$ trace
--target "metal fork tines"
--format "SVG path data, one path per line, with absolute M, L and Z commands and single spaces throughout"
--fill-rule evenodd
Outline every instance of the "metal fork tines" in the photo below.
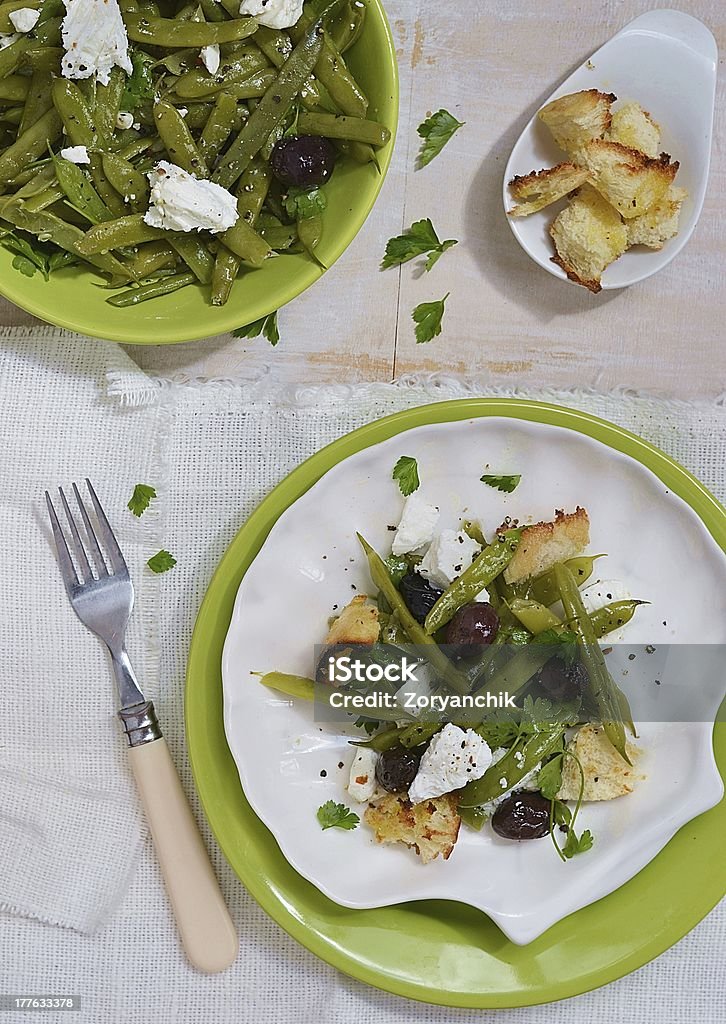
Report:
M 60 569 L 71 606 L 82 623 L 105 643 L 110 653 L 121 706 L 120 716 L 124 722 L 131 745 L 147 741 L 161 736 L 151 702 L 145 700 L 125 649 L 125 633 L 134 603 L 134 590 L 121 549 L 90 481 L 86 480 L 91 507 L 90 513 L 76 484 L 71 485 L 79 511 L 74 515 L 63 489 L 59 487 L 59 496 L 67 524 L 64 530 L 49 493 L 45 493 Z

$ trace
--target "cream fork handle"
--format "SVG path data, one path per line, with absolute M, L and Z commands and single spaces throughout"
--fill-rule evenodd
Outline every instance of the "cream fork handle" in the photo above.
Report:
M 237 956 L 238 938 L 224 901 L 206 849 L 182 787 L 165 740 L 160 738 L 129 748 L 128 752 L 184 948 L 191 963 L 205 973 L 218 973 L 230 966 Z

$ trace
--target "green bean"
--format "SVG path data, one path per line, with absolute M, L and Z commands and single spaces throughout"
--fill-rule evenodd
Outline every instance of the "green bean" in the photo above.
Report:
M 508 602 L 508 607 L 516 617 L 534 636 L 551 629 L 563 629 L 563 622 L 545 606 L 536 601 L 529 599 L 515 598 Z
M 322 237 L 323 225 L 323 220 L 321 215 L 317 214 L 313 216 L 305 218 L 299 218 L 297 222 L 297 231 L 299 240 L 305 250 L 308 254 L 323 270 L 327 269 L 317 256 L 315 251 Z
M 332 42 L 329 35 L 325 32 L 319 57 L 314 67 L 315 78 L 323 85 L 332 100 L 343 113 L 350 116 L 365 118 L 368 107 L 368 100 L 354 79 L 341 55 Z M 297 24 L 290 32 L 292 41 L 297 42 L 312 21 L 310 14 L 304 14 Z
M 222 148 L 231 134 L 232 126 L 236 114 L 237 106 L 235 99 L 229 93 L 223 92 L 218 96 L 214 107 L 203 129 L 198 142 L 199 151 L 203 160 L 211 167 Z
M 40 157 L 46 152 L 48 144 L 53 144 L 62 132 L 62 122 L 56 110 L 52 109 L 47 112 L 0 155 L 0 182 L 10 181 L 20 173 L 27 165 Z
M 236 191 L 237 199 L 237 207 L 240 218 L 247 222 L 251 226 L 255 226 L 268 194 L 272 178 L 272 174 L 269 164 L 254 160 L 240 178 L 238 182 Z
M 151 145 L 153 140 L 147 137 L 133 139 L 122 146 L 122 147 L 115 151 L 117 156 L 121 159 L 128 161 L 132 160 L 146 151 Z
M 16 29 L 10 20 L 9 14 L 14 12 L 22 8 L 30 8 L 36 11 L 41 5 L 40 0 L 10 0 L 7 2 L 0 4 L 0 33 L 10 34 L 16 32 Z
M 597 638 L 601 638 L 630 622 L 638 606 L 648 603 L 640 600 L 624 600 L 611 603 L 591 613 L 589 617 L 591 625 Z
M 0 206 L 0 216 L 17 227 L 51 242 L 74 255 L 78 255 L 77 244 L 85 235 L 78 227 L 67 223 L 48 211 L 33 213 L 26 210 L 23 202 L 13 199 Z M 86 261 L 106 273 L 128 280 L 129 274 L 125 267 L 111 254 L 93 254 L 86 257 Z
M 29 79 L 25 76 L 19 75 L 12 75 L 0 80 L 0 102 L 17 102 L 26 100 L 29 91 L 30 83 Z
M 213 109 L 213 104 L 210 102 L 202 102 L 190 104 L 185 120 L 188 128 L 193 131 L 198 131 L 202 130 Z
M 449 622 L 460 608 L 469 603 L 499 575 L 510 562 L 517 548 L 522 530 L 508 530 L 482 551 L 467 570 L 459 576 L 441 596 L 428 614 L 425 624 L 425 632 L 430 636 Z
M 260 228 L 259 233 L 274 251 L 282 251 L 290 249 L 298 240 L 296 225 L 268 225 Z
M 169 236 L 169 243 L 196 277 L 203 284 L 209 284 L 212 277 L 214 258 L 201 240 L 193 234 L 175 235 Z
M 200 0 L 200 4 L 206 21 L 211 22 L 225 21 L 225 18 L 220 5 L 216 0 Z
M 24 52 L 22 59 L 23 65 L 28 67 L 33 71 L 42 71 L 57 75 L 61 75 L 61 62 L 65 51 L 60 47 L 41 47 L 33 44 L 31 40 L 27 40 L 27 48 Z M 2 54 L 8 51 L 4 50 L 0 52 L 0 64 L 2 59 Z
M 59 185 L 70 203 L 78 210 L 93 224 L 99 223 L 113 219 L 113 214 L 104 203 L 80 167 L 62 158 L 54 158 L 54 164 Z
M 15 194 L 15 198 L 26 198 L 38 194 L 55 181 L 55 171 L 51 161 L 39 168 L 37 167 L 29 168 L 14 179 L 12 183 L 20 185 Z
M 399 744 L 399 737 L 407 727 L 398 727 L 394 725 L 378 733 L 366 741 L 358 741 L 353 743 L 354 746 L 358 747 L 371 749 L 380 753 Z
M 242 83 L 254 75 L 269 70 L 269 65 L 262 55 L 255 48 L 251 48 L 222 63 L 218 72 L 214 75 L 200 68 L 191 69 L 178 78 L 174 85 L 174 91 L 181 99 L 194 99 L 216 95 L 230 86 Z
M 265 686 L 291 697 L 297 698 L 312 702 L 315 697 L 316 682 L 308 678 L 275 672 L 270 672 L 261 677 L 260 682 Z
M 23 106 L 17 106 L 10 108 L 0 109 L 0 121 L 12 125 L 19 126 L 23 115 Z
M 376 151 L 372 146 L 366 144 L 344 140 L 335 140 L 336 146 L 343 155 L 348 157 L 357 163 L 364 165 L 374 163 L 380 174 L 380 168 Z
M 59 184 L 54 182 L 45 189 L 26 200 L 25 205 L 25 210 L 30 213 L 35 213 L 48 208 L 65 196 L 65 192 Z
M 122 217 L 126 215 L 128 210 L 127 206 L 108 180 L 103 169 L 103 162 L 102 153 L 94 152 L 90 154 L 90 169 L 94 186 L 106 205 L 116 217 Z
M 126 74 L 120 67 L 114 67 L 110 72 L 108 85 L 96 85 L 94 112 L 95 124 L 99 135 L 109 142 L 113 138 L 122 98 L 126 85 Z
M 184 119 L 172 105 L 164 101 L 158 101 L 153 108 L 154 118 L 159 135 L 164 144 L 171 161 L 190 173 L 202 178 L 208 177 L 208 168 L 200 153 L 198 148 Z
M 400 733 L 398 739 L 398 743 L 402 746 L 408 749 L 413 749 L 424 744 L 429 742 L 443 727 L 443 722 L 416 722 L 404 728 Z
M 34 71 L 30 79 L 29 88 L 19 129 L 19 135 L 25 131 L 53 106 L 51 91 L 52 78 L 48 71 Z
M 245 221 L 242 217 L 238 217 L 236 223 L 220 235 L 220 241 L 229 249 L 243 260 L 255 267 L 259 267 L 270 254 L 272 250 L 270 246 L 260 234 Z
M 560 599 L 553 568 L 536 577 L 506 587 L 504 596 L 508 599 L 515 597 L 535 600 L 549 608 Z M 594 568 L 594 562 L 603 555 L 582 556 L 567 560 L 565 564 L 574 575 L 579 587 L 591 578 Z
M 268 89 L 278 80 L 274 70 L 270 69 L 255 74 L 244 81 L 229 86 L 228 90 L 235 99 L 240 100 L 257 99 L 264 96 Z
M 349 3 L 347 9 L 336 21 L 331 24 L 330 31 L 331 40 L 336 48 L 342 55 L 355 44 L 363 29 L 366 17 L 366 5 L 359 0 Z
M 61 28 L 62 18 L 58 15 L 38 22 L 34 30 L 34 37 L 37 44 L 53 47 L 57 47 L 61 45 Z
M 301 112 L 298 122 L 300 134 L 318 135 L 333 139 L 340 139 L 354 141 L 379 147 L 384 146 L 390 141 L 390 132 L 388 128 L 377 122 L 358 117 L 321 113 L 311 113 Z
M 160 240 L 146 243 L 139 246 L 128 264 L 129 270 L 134 280 L 143 280 L 161 269 L 175 266 L 177 262 L 176 252 L 165 242 Z
M 4 78 L 12 74 L 16 71 L 27 52 L 33 44 L 25 35 L 0 51 L 0 78 Z
M 172 293 L 195 282 L 195 275 L 189 272 L 166 277 L 158 281 L 136 288 L 129 289 L 107 299 L 108 303 L 117 307 L 124 307 L 133 306 L 153 298 Z
M 581 653 L 581 659 L 588 673 L 592 694 L 606 734 L 617 751 L 627 763 L 631 763 L 627 753 L 624 727 L 621 713 L 622 703 L 606 665 L 604 656 L 599 646 L 595 632 L 582 602 L 575 577 L 570 569 L 562 564 L 554 567 L 555 577 L 568 624 L 577 635 Z M 628 708 L 628 716 L 632 722 L 632 716 Z
M 135 42 L 173 48 L 199 47 L 230 42 L 251 36 L 257 30 L 257 23 L 254 18 L 239 18 L 229 21 L 211 23 L 151 17 L 142 12 L 127 12 L 125 20 L 128 37 Z
M 293 102 L 310 75 L 322 50 L 323 39 L 318 30 L 321 23 L 319 19 L 305 34 L 281 69 L 276 79 L 264 95 L 226 154 L 222 158 L 213 176 L 213 180 L 227 188 L 233 185 L 276 128 L 283 123 Z M 337 5 L 338 0 L 334 0 L 325 13 Z
M 72 146 L 81 145 L 94 148 L 98 145 L 98 138 L 94 119 L 81 91 L 75 83 L 64 79 L 60 78 L 53 81 L 51 92 L 55 107 L 62 120 L 64 130 Z
M 143 242 L 164 238 L 167 234 L 163 229 L 153 227 L 145 223 L 142 214 L 138 213 L 119 218 L 94 226 L 87 231 L 81 240 L 77 243 L 75 251 L 84 256 L 116 249 L 137 245 Z
M 461 792 L 459 802 L 461 807 L 475 807 L 488 803 L 512 789 L 562 744 L 566 726 L 558 724 L 548 728 L 541 728 L 532 735 L 518 739 L 501 759 L 489 767 L 481 778 L 467 784 Z
M 235 254 L 227 249 L 221 244 L 216 255 L 211 282 L 211 303 L 215 306 L 223 306 L 228 300 L 232 286 L 238 275 L 242 260 Z
M 102 166 L 104 175 L 110 184 L 120 197 L 131 206 L 133 212 L 137 213 L 146 210 L 148 204 L 149 186 L 146 176 L 138 171 L 132 164 L 115 153 L 104 153 L 102 157 Z

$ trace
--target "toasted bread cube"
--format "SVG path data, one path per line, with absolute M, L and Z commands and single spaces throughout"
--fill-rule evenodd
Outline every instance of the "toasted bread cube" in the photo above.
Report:
M 354 644 L 371 645 L 377 642 L 380 632 L 380 627 L 377 608 L 368 602 L 368 598 L 364 595 L 358 595 L 341 612 L 339 616 L 332 622 L 326 640 L 326 644 Z
M 551 259 L 562 268 L 570 279 L 596 293 L 601 290 L 601 276 L 606 267 L 619 257 L 627 249 L 627 229 L 618 213 L 591 185 L 586 184 L 564 210 L 556 218 L 550 229 L 557 255 Z
M 632 793 L 636 783 L 644 777 L 620 756 L 606 735 L 602 726 L 590 723 L 581 727 L 568 745 L 568 750 L 576 756 L 582 766 L 584 778 L 583 800 L 588 801 L 598 801 L 609 800 Z M 561 800 L 578 800 L 582 779 L 578 765 L 574 758 L 566 757 L 563 764 L 562 781 L 557 797 Z M 640 753 L 639 749 L 628 742 L 625 749 L 634 765 Z
M 627 222 L 628 242 L 629 246 L 644 245 L 652 249 L 659 250 L 663 248 L 664 242 L 678 234 L 680 211 L 682 204 L 689 195 L 686 189 L 671 185 L 663 198 L 655 204 L 644 214 Z
M 523 217 L 534 213 L 557 201 L 581 186 L 588 179 L 589 171 L 572 163 L 562 163 L 554 167 L 532 172 L 525 176 L 516 176 L 508 183 L 514 197 L 521 202 L 508 212 L 510 217 Z
M 652 158 L 657 158 L 660 152 L 660 142 L 661 132 L 660 127 L 649 114 L 636 102 L 628 102 L 623 107 L 612 114 L 612 120 L 607 139 L 638 151 Z
M 558 145 L 570 155 L 576 157 L 583 146 L 592 139 L 601 139 L 610 128 L 611 122 L 610 107 L 617 97 L 612 94 L 604 94 L 595 89 L 590 89 L 561 97 L 545 105 L 539 112 L 538 116 L 549 129 Z
M 639 216 L 664 197 L 679 168 L 679 162 L 671 163 L 669 154 L 663 154 L 657 159 L 652 159 L 637 151 L 617 143 L 604 140 L 593 140 L 585 145 L 581 157 L 591 173 L 591 182 L 604 198 L 616 208 L 626 220 Z
M 415 850 L 425 865 L 439 856 L 448 859 L 457 841 L 461 821 L 458 811 L 458 803 L 455 795 L 447 794 L 412 805 L 405 795 L 389 794 L 378 803 L 369 805 L 364 815 L 364 820 L 374 831 L 377 842 L 382 843 L 400 842 Z
M 505 570 L 504 575 L 506 583 L 515 583 L 546 571 L 555 565 L 579 554 L 589 544 L 589 518 L 586 510 L 578 507 L 574 513 L 567 514 L 562 511 L 557 511 L 554 521 L 538 523 L 525 528 L 522 532 L 519 545 L 511 561 Z

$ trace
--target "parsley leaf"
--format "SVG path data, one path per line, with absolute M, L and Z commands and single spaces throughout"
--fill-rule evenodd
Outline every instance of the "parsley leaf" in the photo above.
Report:
M 136 484 L 132 496 L 127 505 L 128 508 L 134 516 L 139 517 L 147 510 L 152 499 L 158 497 L 155 488 L 149 485 L 143 484 Z
M 370 719 L 365 718 L 361 716 L 356 719 L 354 723 L 354 727 L 364 729 L 367 735 L 370 736 L 379 728 L 380 722 Z
M 592 848 L 593 844 L 593 837 L 590 830 L 586 830 L 578 837 L 573 828 L 569 828 L 567 839 L 562 851 L 566 859 L 570 859 L 579 854 L 586 852 Z
M 426 253 L 430 253 L 425 265 L 426 271 L 430 271 L 443 253 L 458 243 L 456 239 L 449 239 L 441 243 L 430 219 L 426 218 L 413 223 L 407 231 L 400 235 L 389 239 L 381 266 L 382 271 L 400 265 Z
M 154 83 L 152 70 L 154 62 L 153 58 L 142 50 L 131 50 L 132 74 L 127 80 L 125 89 L 121 99 L 120 110 L 132 113 L 142 104 L 153 99 L 154 93 Z
M 502 747 L 510 747 L 517 739 L 520 733 L 519 722 L 510 715 L 496 715 L 485 720 L 478 725 L 475 730 L 492 750 Z
M 356 828 L 360 820 L 358 815 L 353 812 L 343 804 L 329 800 L 319 807 L 316 814 L 318 820 L 323 830 L 335 827 L 345 830 L 352 830 Z
M 15 254 L 12 264 L 13 268 L 31 278 L 39 269 L 47 281 L 49 274 L 48 261 L 44 253 L 24 237 L 11 231 L 7 231 L 2 234 L 2 246 Z
M 450 292 L 441 300 L 420 304 L 413 310 L 412 317 L 416 324 L 415 333 L 417 344 L 429 342 L 441 334 L 445 304 Z
M 521 481 L 521 475 L 506 475 L 498 476 L 485 474 L 480 478 L 482 482 L 504 493 L 510 493 L 514 491 Z
M 537 777 L 537 785 L 542 795 L 549 800 L 555 800 L 562 784 L 563 757 L 561 754 L 548 761 L 539 771 Z
M 290 186 L 284 201 L 285 210 L 290 218 L 294 220 L 309 219 L 323 212 L 327 206 L 327 198 L 324 192 L 317 188 L 310 190 Z
M 279 331 L 277 321 L 277 310 L 267 316 L 262 318 L 247 325 L 236 329 L 231 332 L 234 337 L 243 338 L 255 338 L 262 334 L 270 343 L 273 347 L 276 346 L 280 339 Z
M 407 497 L 416 491 L 420 485 L 420 481 L 418 473 L 417 459 L 406 456 L 402 456 L 395 465 L 392 475 L 392 479 L 398 482 L 401 493 Z
M 398 587 L 404 577 L 409 573 L 410 569 L 408 561 L 401 556 L 391 555 L 385 561 L 385 565 L 389 575 L 396 587 Z
M 458 129 L 465 124 L 457 121 L 446 109 L 441 109 L 428 117 L 417 129 L 418 133 L 424 140 L 419 156 L 419 164 L 422 168 L 428 165 L 441 151 Z
M 171 569 L 177 564 L 175 559 L 166 549 L 161 549 L 147 561 L 147 565 L 154 573 L 159 574 L 163 573 Z

